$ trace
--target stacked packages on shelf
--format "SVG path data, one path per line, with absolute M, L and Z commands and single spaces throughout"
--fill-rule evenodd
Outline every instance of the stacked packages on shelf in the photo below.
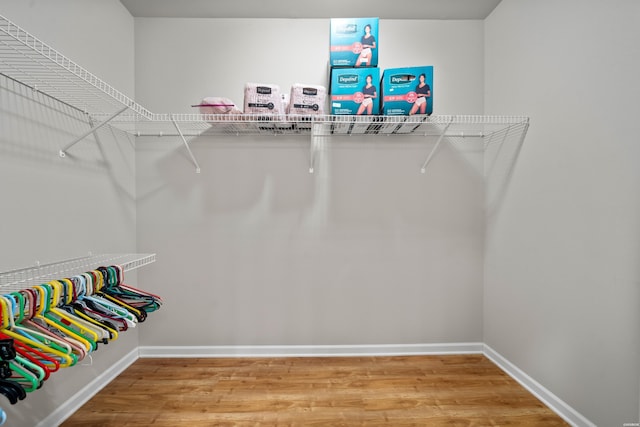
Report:
M 379 33 L 379 18 L 340 18 L 330 20 L 330 74 L 329 79 L 331 114 L 340 115 L 410 115 L 417 114 L 430 115 L 433 110 L 432 90 L 433 86 L 433 66 L 426 66 L 395 68 L 386 69 L 381 73 L 378 67 Z
M 324 114 L 324 106 L 326 102 L 326 90 L 324 86 L 295 83 L 291 88 L 289 93 L 283 93 L 278 85 L 272 84 L 246 83 L 244 91 L 244 114 L 266 114 L 281 117 L 285 115 L 320 115 Z
M 329 79 L 331 114 L 338 115 L 379 115 L 379 93 L 380 71 L 378 67 L 378 60 L 379 18 L 335 18 L 330 20 L 330 56 L 329 60 L 330 74 Z
M 282 92 L 279 85 L 275 84 L 253 83 L 246 83 L 244 90 L 244 100 L 242 112 L 231 99 L 220 97 L 206 97 L 198 104 L 192 107 L 199 107 L 200 114 L 209 115 L 216 115 L 216 118 L 227 117 L 233 120 L 241 120 L 252 117 L 258 117 L 262 120 L 267 119 L 285 120 L 290 116 L 301 116 L 324 115 L 327 91 L 324 86 L 318 85 L 295 83 L 288 93 Z M 250 115 L 245 117 L 242 115 Z
M 329 113 L 333 115 L 387 115 L 391 116 L 420 114 L 431 115 L 433 111 L 433 66 L 416 66 L 385 69 L 382 73 L 378 65 L 379 37 L 379 18 L 330 18 L 330 35 L 328 91 L 324 86 L 296 83 L 285 93 L 278 84 L 246 82 L 244 90 L 244 99 L 242 111 L 230 99 L 217 97 L 204 98 L 198 105 L 201 114 L 227 115 L 232 120 L 257 117 L 261 120 L 275 120 L 286 121 L 288 117 L 324 115 L 327 98 L 330 104 Z

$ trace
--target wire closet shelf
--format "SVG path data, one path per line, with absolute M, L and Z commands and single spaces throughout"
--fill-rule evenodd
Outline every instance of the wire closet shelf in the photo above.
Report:
M 56 50 L 4 17 L 0 14 L 0 73 L 6 76 L 82 111 L 91 116 L 110 114 L 125 107 L 143 117 L 151 117 L 151 113 L 146 109 L 96 76 L 66 57 Z
M 429 136 L 442 134 L 442 129 L 446 126 L 446 137 L 477 137 L 486 138 L 509 129 L 526 126 L 529 118 L 504 116 L 335 116 L 329 115 L 307 116 L 221 115 L 185 114 L 156 114 L 147 109 L 9 20 L 0 14 L 0 74 L 86 113 L 97 123 L 105 123 L 136 136 L 183 136 L 190 137 L 204 135 L 274 135 L 298 134 L 316 136 L 367 135 L 404 135 L 411 134 Z
M 129 133 L 139 136 L 166 136 L 175 135 L 178 127 L 184 136 L 217 135 L 242 136 L 251 135 L 297 135 L 330 136 L 370 135 L 391 136 L 397 135 L 440 136 L 446 130 L 445 137 L 468 137 L 485 138 L 509 129 L 526 127 L 529 117 L 519 116 L 442 115 L 424 116 L 363 116 L 321 115 L 305 116 L 287 115 L 283 116 L 251 114 L 225 115 L 179 114 L 154 114 L 149 118 L 124 114 L 112 120 L 112 125 Z
M 63 261 L 39 265 L 31 267 L 8 271 L 4 272 L 0 272 L 0 293 L 5 293 L 17 291 L 54 280 L 70 277 L 89 271 L 94 270 L 99 267 L 117 265 L 122 266 L 125 272 L 133 270 L 151 263 L 155 262 L 156 254 L 99 254 L 65 260 Z
M 513 140 L 518 146 L 522 144 L 529 125 L 529 118 L 522 116 L 445 115 L 419 116 L 345 116 L 327 115 L 307 116 L 242 114 L 238 115 L 168 114 L 156 114 L 151 112 L 4 17 L 0 14 L 0 74 L 81 111 L 90 117 L 90 129 L 59 150 L 60 157 L 65 157 L 68 149 L 105 124 L 136 136 L 179 136 L 199 174 L 200 167 L 190 147 L 187 138 L 210 135 L 249 136 L 274 135 L 306 135 L 310 137 L 310 160 L 309 171 L 313 173 L 318 141 L 324 137 L 361 135 L 366 136 L 382 136 L 409 135 L 433 138 L 438 141 L 421 170 L 422 172 L 444 138 L 455 145 L 461 145 L 466 139 L 481 140 L 485 149 L 494 143 L 502 145 Z

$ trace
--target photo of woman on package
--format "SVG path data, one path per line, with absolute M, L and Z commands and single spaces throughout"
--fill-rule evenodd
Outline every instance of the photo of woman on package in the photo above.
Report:
M 371 25 L 367 24 L 364 28 L 364 34 L 361 39 L 362 50 L 357 59 L 354 67 L 360 67 L 364 62 L 364 65 L 370 65 L 373 53 L 372 50 L 376 48 L 376 42 L 375 38 L 371 33 Z
M 364 98 L 362 103 L 357 111 L 357 115 L 361 115 L 366 111 L 366 115 L 371 115 L 373 110 L 373 103 L 377 96 L 377 91 L 376 87 L 372 83 L 372 76 L 370 73 L 366 78 L 366 83 L 362 90 Z
M 431 89 L 429 85 L 425 82 L 426 76 L 423 72 L 419 77 L 419 82 L 415 90 L 417 97 L 416 101 L 410 110 L 409 115 L 414 115 L 419 109 L 421 114 L 426 114 L 427 103 L 429 98 L 431 97 Z

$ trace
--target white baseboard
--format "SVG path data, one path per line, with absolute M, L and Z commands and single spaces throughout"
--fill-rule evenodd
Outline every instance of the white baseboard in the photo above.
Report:
M 466 354 L 470 353 L 481 354 L 483 350 L 483 343 L 453 343 L 451 344 L 412 344 L 358 345 L 263 345 L 251 346 L 247 345 L 231 346 L 143 346 L 139 347 L 140 358 L 194 357 L 279 357 L 348 356 L 378 356 L 448 354 Z
M 566 403 L 505 358 L 490 347 L 485 344 L 483 354 L 535 396 L 572 426 L 577 427 L 598 427 L 583 416 Z
M 44 419 L 35 426 L 40 427 L 58 426 L 75 412 L 83 405 L 133 363 L 138 359 L 138 348 L 135 348 L 113 365 L 103 372 L 50 414 Z

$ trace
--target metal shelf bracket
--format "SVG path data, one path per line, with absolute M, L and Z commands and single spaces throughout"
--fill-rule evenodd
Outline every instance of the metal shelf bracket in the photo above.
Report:
M 320 138 L 320 130 L 321 124 L 314 121 L 312 124 L 311 132 L 310 145 L 309 171 L 310 174 L 314 174 L 316 153 L 317 153 L 318 138 Z
M 198 175 L 201 171 L 200 167 L 191 150 L 188 143 L 183 134 L 175 119 L 175 118 L 172 114 L 171 119 L 171 120 L 177 131 L 184 144 L 191 159 L 195 166 L 195 170 Z
M 426 173 L 426 168 L 428 164 L 431 160 L 435 154 L 441 143 L 448 129 L 453 122 L 453 116 L 446 125 L 439 136 L 437 141 L 421 168 L 421 173 L 424 174 Z
M 107 118 L 107 119 L 95 126 L 91 126 L 89 130 L 78 137 L 59 151 L 59 155 L 64 158 L 66 155 L 66 153 L 70 148 L 90 134 L 93 133 L 102 127 L 107 124 L 116 117 L 125 111 L 130 107 L 126 106 L 121 109 L 117 111 Z

